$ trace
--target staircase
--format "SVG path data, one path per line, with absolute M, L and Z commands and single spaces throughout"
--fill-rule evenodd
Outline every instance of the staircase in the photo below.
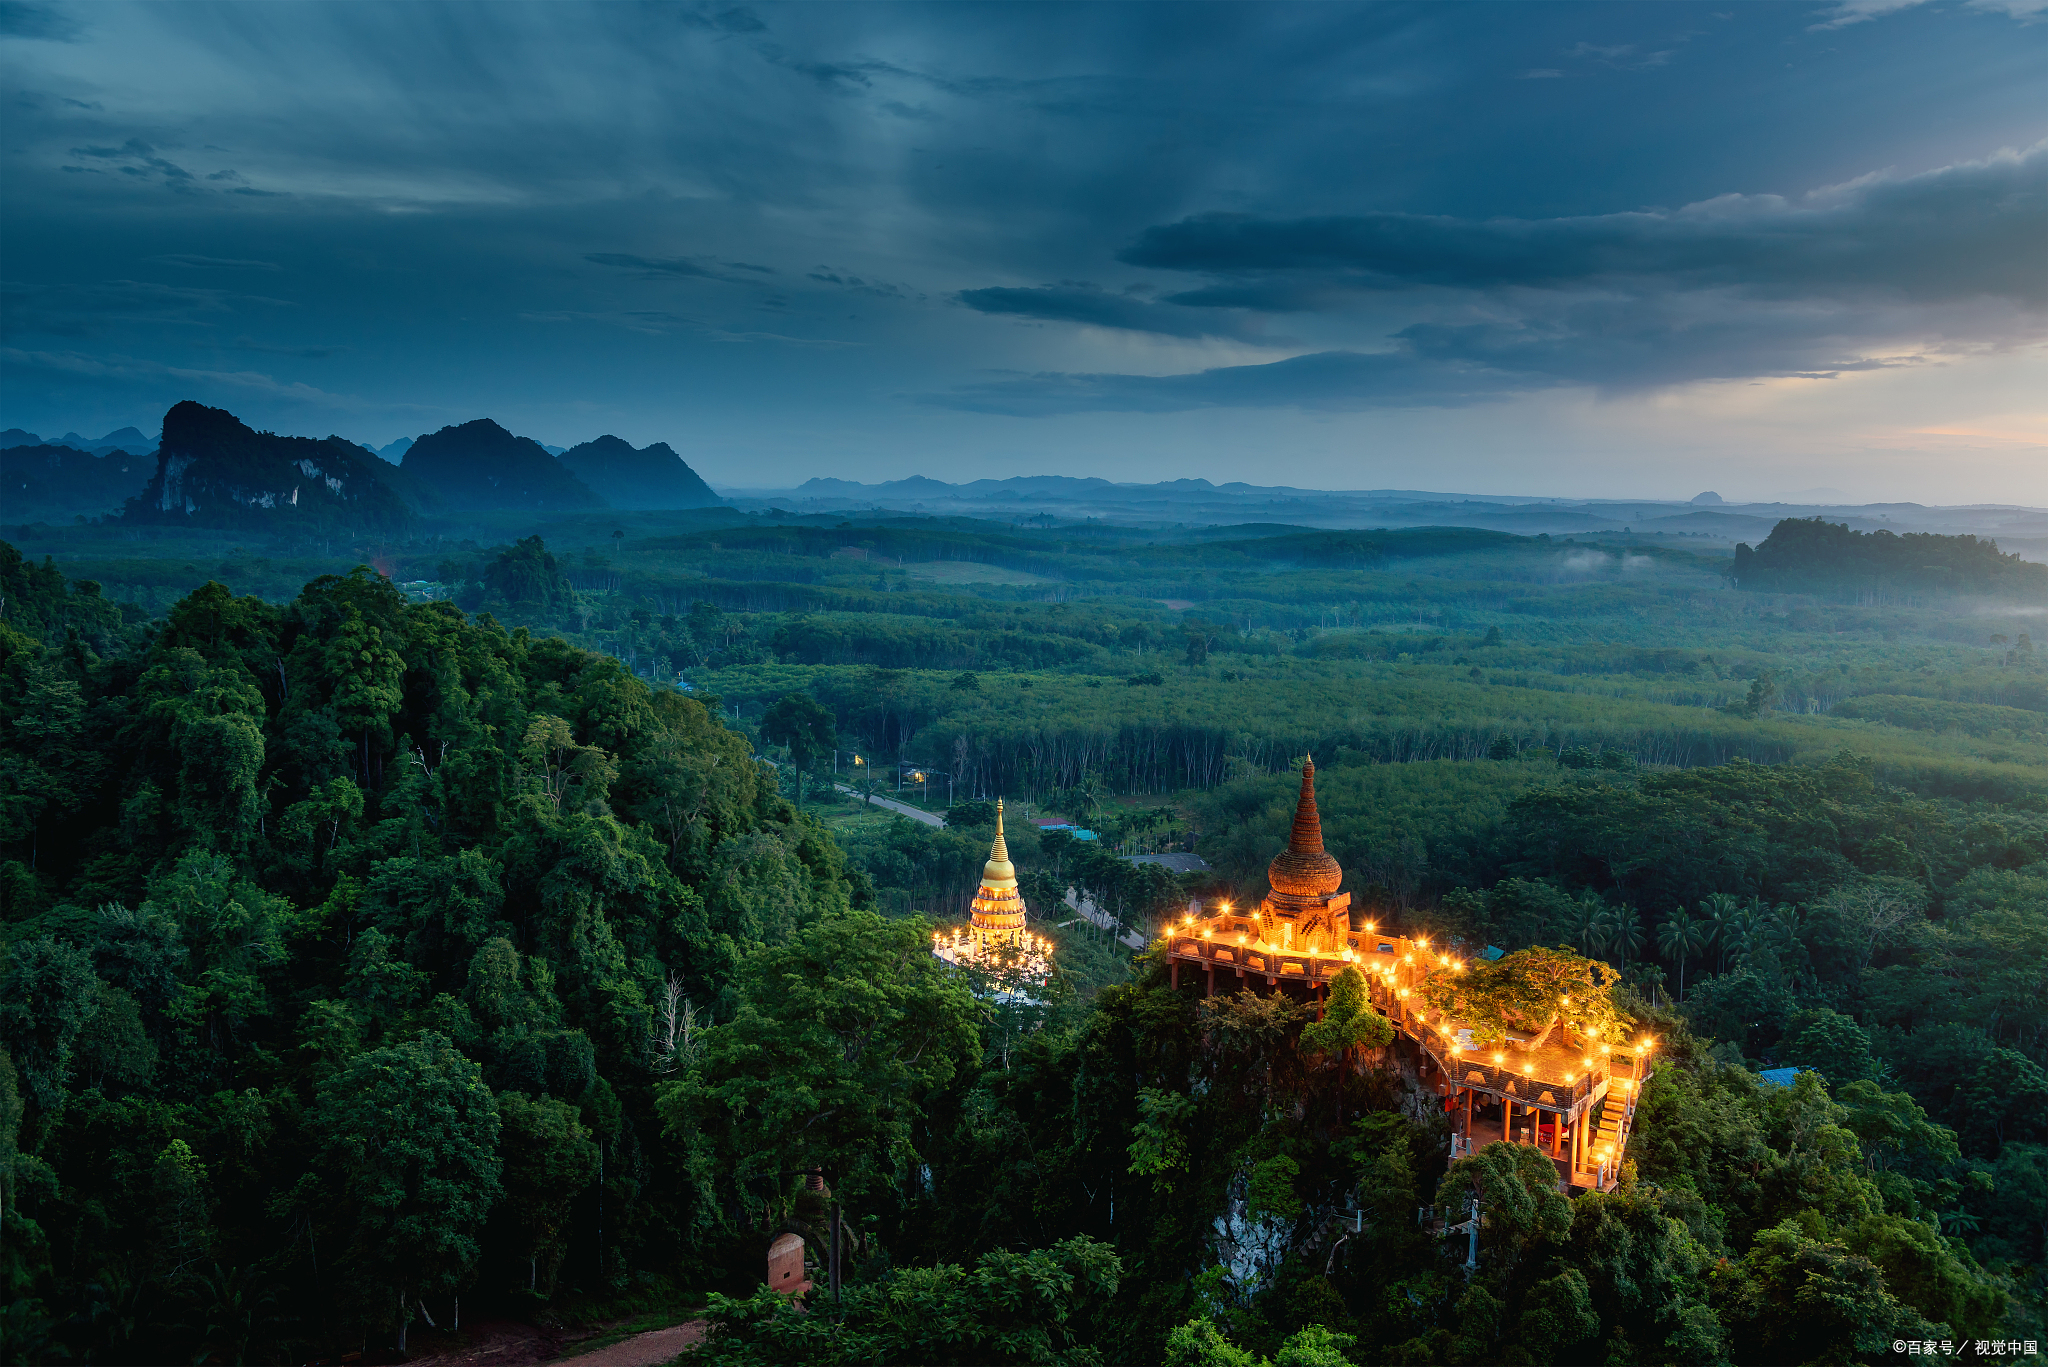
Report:
M 1618 1158 L 1622 1152 L 1626 1125 L 1625 1109 L 1616 1094 L 1611 1090 L 1602 1100 L 1596 1120 L 1596 1144 L 1599 1149 L 1609 1151 Z
M 1609 1155 L 1604 1182 L 1598 1184 L 1604 1189 L 1611 1189 L 1618 1179 L 1637 1099 L 1643 1082 L 1648 1078 L 1650 1068 L 1630 1063 L 1625 1073 L 1616 1069 L 1616 1083 L 1602 1098 L 1594 1118 L 1590 1149 L 1586 1156 L 1588 1169 L 1597 1171 L 1602 1153 Z

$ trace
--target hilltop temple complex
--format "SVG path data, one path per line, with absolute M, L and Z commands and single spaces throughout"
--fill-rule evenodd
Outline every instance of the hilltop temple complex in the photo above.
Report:
M 1566 1190 L 1610 1190 L 1617 1182 L 1640 1086 L 1649 1076 L 1654 1040 L 1571 1043 L 1571 1031 L 1519 1033 L 1511 1029 L 1499 1048 L 1482 1049 L 1474 1043 L 1475 1023 L 1430 1013 L 1422 999 L 1423 980 L 1434 971 L 1463 972 L 1469 966 L 1448 946 L 1377 930 L 1374 917 L 1354 915 L 1337 861 L 1324 848 L 1314 790 L 1314 765 L 1305 763 L 1289 844 L 1269 865 L 1270 892 L 1254 912 L 1233 911 L 1227 902 L 1200 918 L 1191 912 L 1161 937 L 1176 990 L 1185 971 L 1199 974 L 1204 995 L 1242 990 L 1283 992 L 1321 1006 L 1332 980 L 1353 967 L 1365 976 L 1373 1006 L 1395 1029 L 1395 1048 L 1452 1119 L 1454 1160 L 1496 1140 L 1531 1144 L 1551 1158 Z
M 934 933 L 933 955 L 951 964 L 1014 976 L 1027 992 L 1031 984 L 1044 982 L 1050 971 L 1049 945 L 1026 928 L 1026 908 L 1006 844 L 1002 800 L 996 803 L 996 828 L 991 851 L 971 905 L 969 922 Z M 1028 999 L 1023 992 L 998 993 Z

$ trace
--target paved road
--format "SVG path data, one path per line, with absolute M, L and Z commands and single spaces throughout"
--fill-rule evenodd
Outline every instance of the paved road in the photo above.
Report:
M 873 804 L 931 826 L 941 827 L 945 824 L 943 816 L 876 794 L 872 800 Z M 834 787 L 841 792 L 859 796 L 859 791 L 847 785 L 834 783 Z
M 1075 889 L 1069 889 L 1064 903 L 1103 930 L 1116 930 L 1117 923 L 1114 917 L 1102 910 L 1089 898 L 1079 895 Z M 1131 949 L 1143 949 L 1148 942 L 1134 931 L 1125 931 L 1116 937 Z

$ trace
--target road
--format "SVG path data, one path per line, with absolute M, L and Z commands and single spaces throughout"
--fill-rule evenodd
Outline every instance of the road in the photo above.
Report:
M 1066 905 L 1097 926 L 1106 930 L 1115 930 L 1117 926 L 1115 918 L 1101 909 L 1090 899 L 1081 895 L 1074 888 L 1069 890 L 1064 900 Z M 1116 936 L 1121 942 L 1131 949 L 1143 949 L 1148 943 L 1145 938 L 1132 931 L 1125 931 Z
M 893 812 L 934 827 L 941 827 L 945 824 L 944 817 L 878 794 L 871 799 L 873 804 Z M 834 787 L 839 791 L 856 796 L 861 796 L 858 790 L 847 785 L 834 783 Z

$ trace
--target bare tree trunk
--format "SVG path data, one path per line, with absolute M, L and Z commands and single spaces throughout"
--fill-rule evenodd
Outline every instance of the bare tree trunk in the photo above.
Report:
M 840 1205 L 834 1201 L 832 1214 L 829 1271 L 830 1290 L 836 1303 L 840 1298 L 842 1279 L 841 1265 L 842 1213 Z

